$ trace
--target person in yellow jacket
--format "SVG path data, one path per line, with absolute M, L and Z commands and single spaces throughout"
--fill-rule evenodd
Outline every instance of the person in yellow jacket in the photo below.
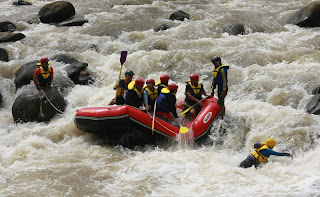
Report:
M 266 141 L 266 143 L 259 142 L 254 144 L 255 151 L 252 152 L 245 160 L 241 162 L 239 167 L 246 168 L 248 168 L 252 166 L 253 164 L 256 168 L 261 164 L 267 162 L 268 159 L 270 155 L 283 156 L 287 156 L 293 158 L 293 156 L 289 153 L 280 153 L 272 150 L 276 144 L 276 142 L 274 139 L 270 138 L 269 137 Z
M 213 75 L 212 90 L 211 95 L 213 98 L 214 94 L 214 90 L 216 87 L 217 85 L 218 93 L 218 103 L 220 107 L 221 120 L 222 118 L 223 120 L 225 113 L 225 109 L 224 100 L 227 94 L 228 88 L 228 82 L 227 71 L 229 68 L 229 66 L 223 65 L 222 66 L 221 58 L 216 56 L 211 59 L 211 61 L 214 65 L 213 71 Z
M 49 67 L 49 59 L 46 57 L 44 57 L 40 59 L 40 63 L 36 64 L 39 66 L 35 71 L 33 78 L 34 84 L 36 85 L 37 89 L 40 89 L 40 87 L 51 87 L 52 82 L 54 73 L 53 74 L 53 69 L 50 65 Z
M 110 105 L 116 104 L 117 105 L 121 105 L 125 104 L 125 100 L 124 96 L 128 89 L 128 84 L 132 81 L 133 75 L 135 75 L 133 71 L 128 71 L 126 72 L 125 73 L 125 77 L 120 79 L 120 81 L 117 81 L 119 82 L 115 84 L 114 89 L 115 91 L 116 89 L 116 100 L 112 99 L 109 104 Z
M 147 85 L 144 88 L 143 94 L 143 98 L 145 106 L 146 111 L 151 112 L 149 111 L 153 111 L 156 99 L 157 99 L 158 95 L 158 91 L 155 87 L 155 80 L 153 79 L 148 79 L 146 82 Z

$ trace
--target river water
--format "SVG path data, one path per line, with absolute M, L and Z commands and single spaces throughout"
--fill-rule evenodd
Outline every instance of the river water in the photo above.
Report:
M 320 28 L 301 28 L 285 23 L 299 9 L 309 4 L 313 0 L 183 0 L 178 1 L 134 0 L 71 0 L 78 15 L 83 15 L 89 22 L 80 27 L 58 27 L 46 24 L 29 24 L 25 21 L 33 18 L 42 6 L 53 1 L 32 1 L 32 6 L 12 6 L 13 1 L 0 0 L 0 20 L 14 22 L 20 32 L 26 35 L 24 39 L 11 43 L 1 43 L 0 47 L 8 50 L 11 62 L 0 62 L 1 92 L 4 98 L 0 113 L 0 196 L 204 196 L 320 196 L 320 150 L 319 139 L 320 117 L 306 113 L 305 107 L 312 96 L 310 91 L 320 83 Z M 100 140 L 77 129 L 73 122 L 75 110 L 90 106 L 106 106 L 114 96 L 113 85 L 117 80 L 120 68 L 119 58 L 121 50 L 128 50 L 128 55 L 123 70 L 134 70 L 136 77 L 159 79 L 159 75 L 167 73 L 179 86 L 177 98 L 184 99 L 184 82 L 192 72 L 198 73 L 208 93 L 212 79 L 210 58 L 216 55 L 220 56 L 224 64 L 229 65 L 229 90 L 226 100 L 226 116 L 224 121 L 219 120 L 214 123 L 209 140 L 213 143 L 203 146 L 181 142 L 164 146 L 127 149 L 120 146 L 112 147 L 101 144 Z M 65 113 L 54 117 L 50 123 L 34 123 L 14 124 L 11 109 L 14 100 L 24 88 L 33 87 L 33 83 L 15 91 L 14 74 L 23 64 L 45 57 L 50 57 L 61 53 L 70 55 L 89 64 L 88 71 L 97 77 L 95 84 L 88 86 L 76 85 L 65 98 L 68 103 Z M 290 152 L 294 158 L 270 156 L 268 163 L 259 169 L 252 168 L 244 169 L 237 167 L 253 149 L 253 143 L 265 140 L 269 137 L 276 139 L 277 145 L 274 150 L 281 152 Z M 245 23 L 246 35 L 232 36 L 221 32 L 225 26 L 237 22 Z M 191 14 L 191 19 L 183 21 L 169 21 L 169 15 L 178 9 Z M 51 60 L 56 75 L 66 75 L 65 65 Z M 172 27 L 165 31 L 156 32 L 152 29 L 166 23 Z M 94 45 L 99 51 L 92 50 Z

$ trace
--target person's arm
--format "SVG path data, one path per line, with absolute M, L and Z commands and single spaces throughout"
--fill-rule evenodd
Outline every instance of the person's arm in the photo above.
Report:
M 51 66 L 51 76 L 50 81 L 48 85 L 50 87 L 52 83 L 53 79 L 54 71 L 53 73 L 53 68 Z
M 34 74 L 33 79 L 35 86 L 38 87 L 39 85 L 38 81 L 37 80 L 38 77 L 40 73 L 40 69 L 38 68 L 37 68 Z
M 152 107 L 148 105 L 148 94 L 146 90 L 144 90 L 143 93 L 143 99 L 146 110 L 146 111 L 150 111 L 151 109 L 150 108 Z
M 271 156 L 269 155 L 284 156 L 293 156 L 289 153 L 281 153 L 274 151 L 270 149 L 263 149 L 265 150 L 261 150 L 260 153 L 267 157 Z
M 226 93 L 227 89 L 227 77 L 225 71 L 224 67 L 223 69 L 222 67 L 220 70 L 222 78 L 223 84 L 223 90 L 221 94 L 221 97 L 224 98 L 225 98 Z
M 170 111 L 176 119 L 177 117 L 178 119 L 177 111 L 176 113 L 176 108 L 175 103 L 176 105 L 176 99 L 174 95 L 172 95 L 168 97 L 168 102 Z
M 199 100 L 191 95 L 191 92 L 186 92 L 186 96 L 187 94 L 188 98 L 191 98 L 189 99 L 197 103 L 202 107 L 203 107 L 203 102 L 202 104 L 201 100 Z
M 125 90 L 128 90 L 128 86 L 126 85 L 124 80 L 122 79 L 120 79 L 119 83 L 119 87 Z

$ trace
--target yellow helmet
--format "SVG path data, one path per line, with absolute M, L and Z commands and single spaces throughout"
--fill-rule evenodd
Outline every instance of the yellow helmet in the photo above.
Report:
M 272 138 L 268 138 L 266 141 L 266 145 L 272 149 L 276 144 L 276 141 L 273 139 Z

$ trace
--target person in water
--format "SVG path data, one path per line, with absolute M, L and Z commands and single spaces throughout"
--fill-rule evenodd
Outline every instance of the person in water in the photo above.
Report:
M 117 105 L 121 105 L 125 104 L 125 97 L 124 99 L 125 94 L 128 89 L 128 84 L 132 81 L 133 75 L 135 75 L 133 71 L 129 71 L 125 72 L 125 77 L 120 79 L 120 81 L 114 85 L 114 90 L 116 90 L 116 100 L 112 99 L 110 103 L 108 104 L 111 105 L 115 104 Z
M 213 74 L 212 91 L 211 96 L 214 96 L 214 90 L 218 85 L 218 103 L 220 107 L 221 120 L 222 118 L 223 120 L 225 113 L 225 108 L 224 101 L 227 94 L 228 88 L 227 69 L 228 71 L 229 67 L 230 66 L 222 65 L 221 60 L 221 58 L 216 56 L 211 59 L 211 61 L 214 65 L 213 70 Z
M 270 138 L 268 138 L 265 144 L 261 142 L 258 142 L 254 144 L 255 151 L 252 152 L 245 160 L 241 162 L 239 167 L 246 168 L 248 168 L 254 165 L 256 169 L 260 164 L 261 164 L 266 162 L 270 155 L 283 156 L 287 156 L 292 158 L 293 160 L 293 156 L 289 153 L 279 153 L 275 151 L 272 150 L 276 144 L 276 142 L 274 139 Z
M 48 58 L 46 57 L 44 57 L 40 59 L 40 63 L 37 64 L 39 67 L 35 70 L 33 78 L 34 83 L 37 88 L 38 89 L 40 89 L 42 87 L 51 87 L 52 82 L 54 73 L 53 72 L 53 68 L 50 66 L 48 65 L 50 64 Z
M 159 80 L 156 84 L 157 89 L 160 95 L 162 88 L 168 88 L 169 79 L 170 79 L 169 75 L 165 74 L 160 76 L 160 82 Z
M 199 82 L 199 75 L 197 74 L 191 74 L 189 78 L 191 79 L 186 81 L 186 85 L 185 96 L 186 94 L 185 100 L 183 104 L 183 110 L 185 110 L 194 105 L 195 105 L 187 114 L 186 112 L 186 117 L 191 118 L 192 117 L 196 117 L 196 116 L 201 110 L 203 106 L 202 97 L 202 95 L 207 96 L 208 96 L 203 86 L 204 85 Z
M 159 95 L 159 96 L 156 101 L 156 114 L 165 118 L 169 120 L 174 120 L 174 118 L 178 118 L 177 112 L 176 109 L 176 94 L 178 87 L 178 85 L 174 83 L 170 83 L 168 86 L 168 88 L 162 88 L 161 92 Z
M 155 85 L 155 80 L 153 79 L 148 79 L 146 82 L 147 85 L 144 87 L 143 96 L 145 107 L 146 111 L 151 112 L 149 111 L 153 111 L 155 103 L 156 100 L 158 96 L 158 92 L 156 88 L 154 87 Z
M 125 97 L 125 104 L 138 108 L 142 106 L 143 106 L 143 90 L 144 92 L 143 86 L 145 82 L 144 81 L 142 78 L 138 78 L 134 81 L 130 82 L 130 83 L 128 86 L 128 90 Z

